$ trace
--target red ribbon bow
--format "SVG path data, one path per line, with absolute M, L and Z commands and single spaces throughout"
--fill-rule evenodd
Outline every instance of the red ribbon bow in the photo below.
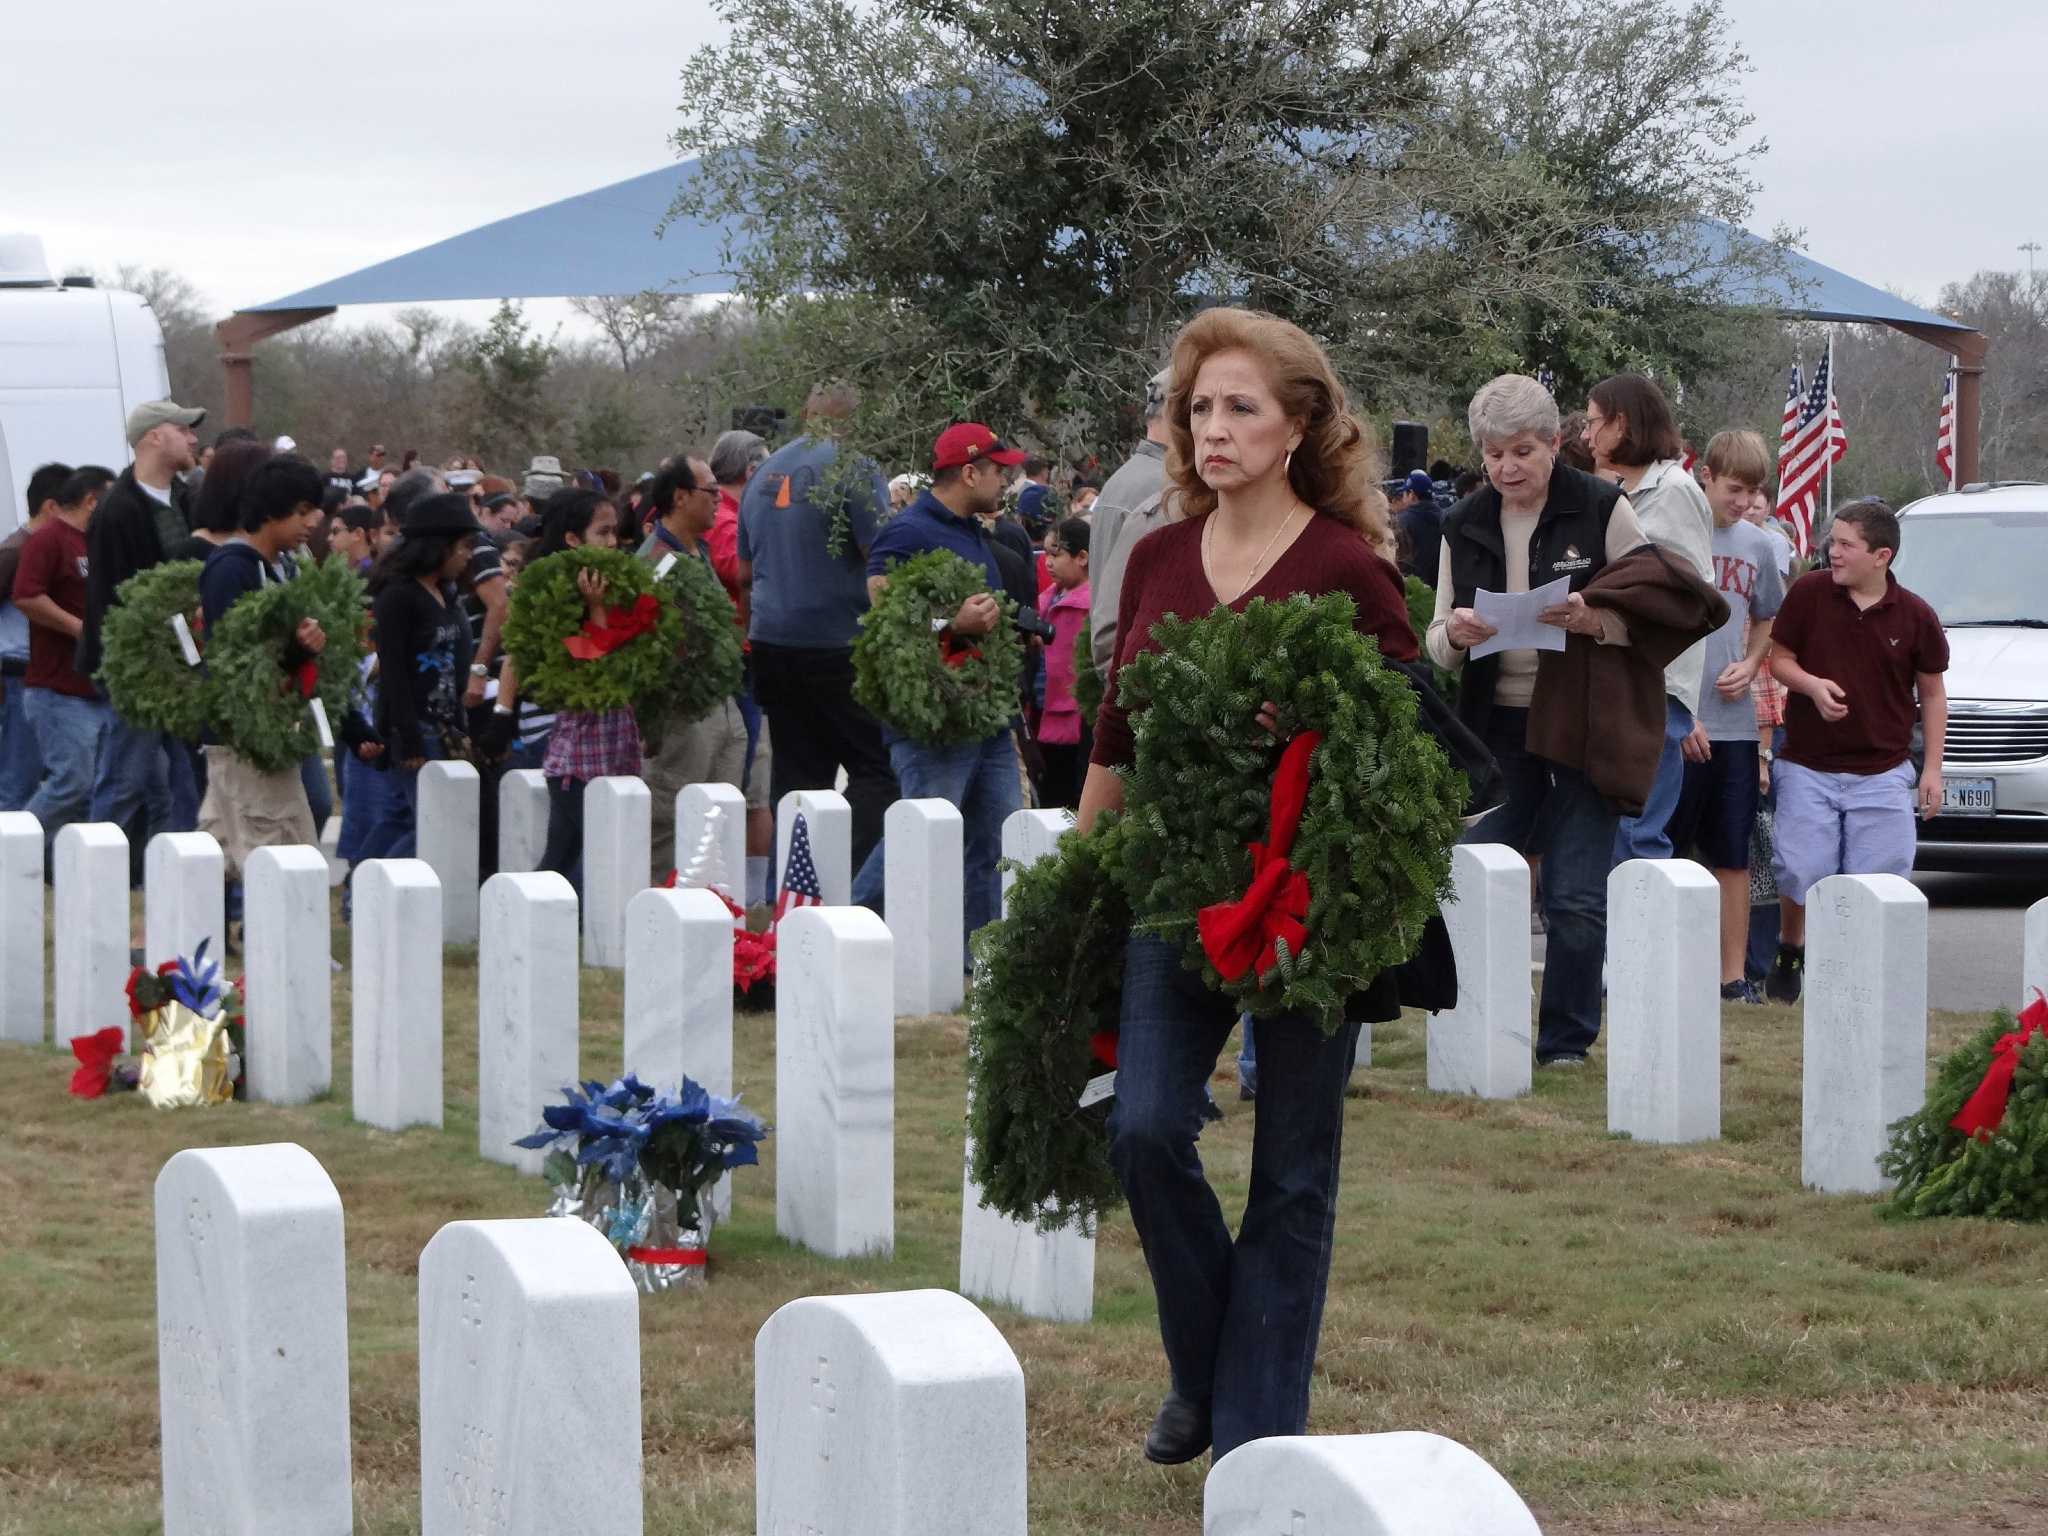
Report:
M 68 1090 L 72 1095 L 84 1098 L 95 1098 L 104 1094 L 110 1082 L 113 1062 L 125 1047 L 125 1031 L 118 1027 L 110 1026 L 93 1034 L 72 1038 L 71 1049 L 80 1065 L 73 1071 Z
M 1268 842 L 1247 844 L 1253 859 L 1253 878 L 1240 900 L 1205 907 L 1198 912 L 1198 929 L 1205 954 L 1226 981 L 1235 981 L 1253 967 L 1261 979 L 1277 963 L 1276 940 L 1285 940 L 1291 953 L 1299 954 L 1308 936 L 1304 921 L 1311 898 L 1307 877 L 1286 862 L 1305 806 L 1310 760 L 1321 739 L 1320 732 L 1303 732 L 1289 741 L 1275 774 L 1271 796 Z
M 938 641 L 943 664 L 949 668 L 957 669 L 971 660 L 981 659 L 982 653 L 980 648 L 969 641 L 957 636 L 951 628 L 947 626 L 938 633 Z
M 296 671 L 295 678 L 300 697 L 304 700 L 311 700 L 314 695 L 318 678 L 318 660 L 309 658 L 300 664 Z
M 586 621 L 580 632 L 564 638 L 564 647 L 574 659 L 585 661 L 598 659 L 623 645 L 657 624 L 660 600 L 650 592 L 638 596 L 629 608 L 604 610 L 597 618 Z
M 1988 1136 L 1997 1129 L 2004 1116 L 2021 1049 L 2036 1031 L 2048 1038 L 2048 1000 L 2037 987 L 2034 1001 L 2018 1016 L 2021 1027 L 2000 1037 L 1994 1044 L 1991 1064 L 1976 1089 L 1949 1125 L 1969 1137 Z

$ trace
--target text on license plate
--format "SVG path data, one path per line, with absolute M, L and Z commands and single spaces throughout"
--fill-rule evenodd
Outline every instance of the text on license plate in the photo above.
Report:
M 1988 778 L 1944 779 L 1941 814 L 1957 816 L 1991 816 L 1995 814 L 1995 780 Z

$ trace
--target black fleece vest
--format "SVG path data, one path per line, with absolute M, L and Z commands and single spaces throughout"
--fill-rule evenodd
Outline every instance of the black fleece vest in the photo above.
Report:
M 1574 593 L 1586 586 L 1605 565 L 1608 523 L 1623 492 L 1615 484 L 1558 463 L 1553 468 L 1548 495 L 1530 539 L 1527 581 L 1532 590 L 1565 575 Z M 1477 590 L 1506 591 L 1506 550 L 1500 524 L 1501 497 L 1489 484 L 1461 500 L 1445 517 L 1444 538 L 1450 557 L 1453 607 L 1471 607 Z M 1497 654 L 1466 663 L 1460 678 L 1456 711 L 1465 724 L 1484 740 L 1492 711 L 1500 661 Z

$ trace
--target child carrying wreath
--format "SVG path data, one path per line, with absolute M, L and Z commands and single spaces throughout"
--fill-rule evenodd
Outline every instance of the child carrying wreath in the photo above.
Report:
M 669 684 L 681 635 L 680 615 L 656 596 L 650 567 L 617 549 L 618 513 L 614 504 L 592 490 L 572 489 L 556 493 L 547 504 L 537 557 L 523 573 L 504 632 L 506 655 L 496 710 L 501 719 L 515 712 L 522 688 L 557 712 L 542 767 L 549 791 L 549 822 L 541 869 L 562 874 L 580 892 L 585 792 L 592 779 L 639 775 L 643 748 L 633 707 Z

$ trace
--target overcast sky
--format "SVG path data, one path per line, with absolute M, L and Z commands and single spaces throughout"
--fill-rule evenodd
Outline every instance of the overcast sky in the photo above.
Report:
M 181 271 L 219 312 L 273 299 L 488 221 L 667 164 L 685 60 L 719 25 L 705 0 L 423 0 L 361 0 L 340 8 L 193 0 L 172 8 L 138 0 L 99 0 L 86 24 L 64 5 L 12 6 L 3 31 L 14 68 L 0 91 L 0 228 L 40 233 L 59 271 L 137 262 Z M 1797 225 L 1819 261 L 1931 303 L 1942 285 L 1985 267 L 2021 267 L 2020 243 L 2048 237 L 2042 62 L 2048 55 L 2048 7 L 2035 0 L 1974 0 L 1948 7 L 1917 0 L 1722 0 L 1754 68 L 1746 90 L 1769 146 L 1752 228 Z M 537 318 L 556 318 L 559 305 L 533 305 Z

